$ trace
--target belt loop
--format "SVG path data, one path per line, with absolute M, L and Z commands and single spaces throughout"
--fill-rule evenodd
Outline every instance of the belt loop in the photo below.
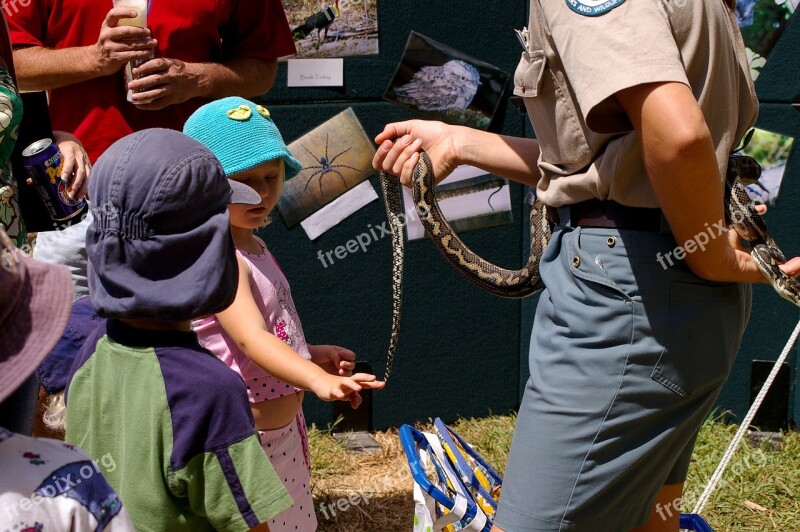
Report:
M 571 222 L 572 224 L 571 215 L 571 205 L 565 205 L 556 209 L 558 214 L 559 220 L 559 225 L 567 227 L 572 227 Z

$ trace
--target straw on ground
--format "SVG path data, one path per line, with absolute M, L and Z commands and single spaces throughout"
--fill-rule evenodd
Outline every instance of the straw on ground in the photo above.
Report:
M 379 453 L 363 454 L 348 451 L 325 430 L 311 429 L 309 436 L 313 469 L 312 478 L 313 493 L 321 532 L 410 531 L 413 515 L 412 482 L 396 430 L 376 433 L 374 437 L 382 447 Z M 782 446 L 779 450 L 765 444 L 758 448 L 743 445 L 737 453 L 715 495 L 704 511 L 704 516 L 716 531 L 800 530 L 800 432 L 786 433 Z M 705 486 L 737 428 L 723 423 L 720 416 L 707 421 L 701 430 L 687 480 L 683 510 L 691 509 Z M 463 438 L 472 444 L 502 476 L 515 420 L 514 416 L 494 416 L 481 419 L 461 420 L 451 425 Z M 431 426 L 421 426 L 425 430 L 431 430 Z

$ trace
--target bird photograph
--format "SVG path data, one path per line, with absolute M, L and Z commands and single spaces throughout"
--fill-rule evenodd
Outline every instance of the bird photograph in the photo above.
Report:
M 411 32 L 404 54 L 384 95 L 385 99 L 410 109 L 428 118 L 455 124 L 466 125 L 480 129 L 487 129 L 502 99 L 510 75 L 495 66 L 472 57 L 460 51 L 415 32 Z
M 327 39 L 327 34 L 328 28 L 333 22 L 340 12 L 339 7 L 339 0 L 334 0 L 334 4 L 312 14 L 300 25 L 292 29 L 292 33 L 293 37 L 296 41 L 304 38 L 316 30 L 317 40 L 321 42 Z
M 467 62 L 457 59 L 453 59 L 440 66 L 425 66 L 415 73 L 409 82 L 394 89 L 394 93 L 402 103 L 414 105 L 421 111 L 442 111 L 450 109 L 466 109 L 472 101 L 478 90 L 480 83 L 480 75 L 477 69 Z
M 315 58 L 361 56 L 379 54 L 378 15 L 377 0 L 283 0 L 283 5 L 296 47 L 296 54 L 291 58 Z

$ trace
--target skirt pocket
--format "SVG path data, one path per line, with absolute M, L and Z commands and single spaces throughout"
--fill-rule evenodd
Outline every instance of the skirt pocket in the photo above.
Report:
M 671 284 L 668 333 L 664 348 L 650 377 L 681 397 L 687 397 L 702 393 L 722 385 L 727 378 L 737 351 L 742 330 L 740 287 L 736 284 L 704 284 L 679 282 L 675 281 Z

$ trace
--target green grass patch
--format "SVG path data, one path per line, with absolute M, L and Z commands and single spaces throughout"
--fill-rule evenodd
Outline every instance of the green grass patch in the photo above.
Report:
M 787 432 L 778 448 L 765 443 L 754 447 L 743 441 L 714 495 L 701 513 L 716 531 L 750 531 L 771 530 L 800 531 L 800 432 Z M 396 472 L 408 467 L 395 430 L 374 434 L 382 449 L 378 455 L 366 457 L 348 451 L 326 431 L 313 428 L 309 431 L 313 471 L 314 496 L 317 501 L 332 501 L 382 478 L 381 485 L 387 488 L 383 498 L 339 514 L 335 520 L 320 520 L 320 531 L 409 530 L 413 516 L 410 482 L 407 475 L 397 475 L 397 486 L 389 486 L 387 479 L 395 478 L 386 471 Z M 738 427 L 724 423 L 721 416 L 708 419 L 700 431 L 685 487 L 683 512 L 691 511 L 717 466 Z M 488 418 L 459 420 L 449 425 L 479 452 L 499 473 L 503 474 L 516 420 L 516 416 L 492 416 Z M 419 428 L 432 432 L 432 424 L 420 424 Z

